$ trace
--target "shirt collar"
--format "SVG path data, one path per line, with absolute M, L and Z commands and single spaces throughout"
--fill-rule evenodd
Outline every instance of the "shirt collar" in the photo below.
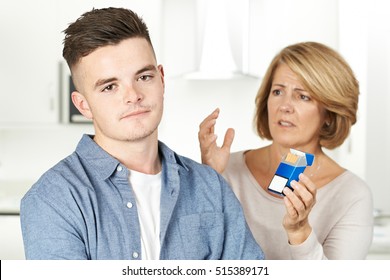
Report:
M 117 159 L 113 157 L 100 147 L 93 139 L 93 135 L 84 134 L 81 139 L 76 148 L 76 153 L 82 158 L 86 160 L 90 164 L 93 169 L 99 170 L 98 174 L 103 179 L 107 179 L 115 172 L 117 168 L 120 163 Z M 170 165 L 177 165 L 182 167 L 188 171 L 188 168 L 179 156 L 167 146 L 163 142 L 159 141 L 158 143 L 160 155 L 163 161 Z
M 76 152 L 79 156 L 85 160 L 91 165 L 92 169 L 99 170 L 98 174 L 102 179 L 106 179 L 110 177 L 114 172 L 117 168 L 120 163 L 117 159 L 113 157 L 100 147 L 93 139 L 93 135 L 84 134 L 81 139 L 76 148 Z
M 188 171 L 189 170 L 187 166 L 186 166 L 181 157 L 172 150 L 166 145 L 163 142 L 159 141 L 159 152 L 162 158 L 162 162 L 163 161 L 165 160 L 168 163 L 172 164 L 176 164 L 182 167 Z

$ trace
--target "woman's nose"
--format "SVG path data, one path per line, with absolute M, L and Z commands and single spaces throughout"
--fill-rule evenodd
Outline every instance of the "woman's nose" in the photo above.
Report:
M 293 103 L 290 97 L 289 96 L 285 96 L 282 101 L 280 106 L 280 110 L 283 112 L 288 113 L 292 113 L 294 110 Z

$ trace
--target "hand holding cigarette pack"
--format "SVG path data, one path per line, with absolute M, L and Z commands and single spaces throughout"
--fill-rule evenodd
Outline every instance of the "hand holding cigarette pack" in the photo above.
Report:
M 292 188 L 290 184 L 293 180 L 298 181 L 299 174 L 304 172 L 306 166 L 311 166 L 314 161 L 314 155 L 312 154 L 302 152 L 291 148 L 289 153 L 283 157 L 268 188 L 271 191 L 280 195 L 284 195 L 282 190 L 286 187 Z

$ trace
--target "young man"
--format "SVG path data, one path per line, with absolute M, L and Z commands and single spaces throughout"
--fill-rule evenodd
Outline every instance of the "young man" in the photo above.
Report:
M 93 121 L 95 135 L 84 135 L 77 146 L 76 151 L 45 173 L 24 197 L 21 204 L 21 220 L 26 259 L 261 259 L 265 256 L 248 229 L 240 204 L 227 184 L 214 170 L 175 153 L 158 140 L 158 126 L 163 114 L 164 80 L 163 66 L 158 65 L 146 25 L 133 11 L 119 8 L 109 8 L 89 11 L 66 29 L 63 54 L 70 68 L 76 89 L 72 94 L 72 101 L 82 114 Z

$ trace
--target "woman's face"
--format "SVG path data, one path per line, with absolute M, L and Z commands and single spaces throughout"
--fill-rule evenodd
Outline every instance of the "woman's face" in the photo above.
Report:
M 312 98 L 309 92 L 307 92 L 303 85 L 299 80 L 296 74 L 285 64 L 280 64 L 275 72 L 267 102 L 268 110 L 269 126 L 271 135 L 275 144 L 278 144 L 286 148 L 292 148 L 299 149 L 303 151 L 311 151 L 319 146 L 319 132 L 325 121 L 325 110 L 317 101 Z

